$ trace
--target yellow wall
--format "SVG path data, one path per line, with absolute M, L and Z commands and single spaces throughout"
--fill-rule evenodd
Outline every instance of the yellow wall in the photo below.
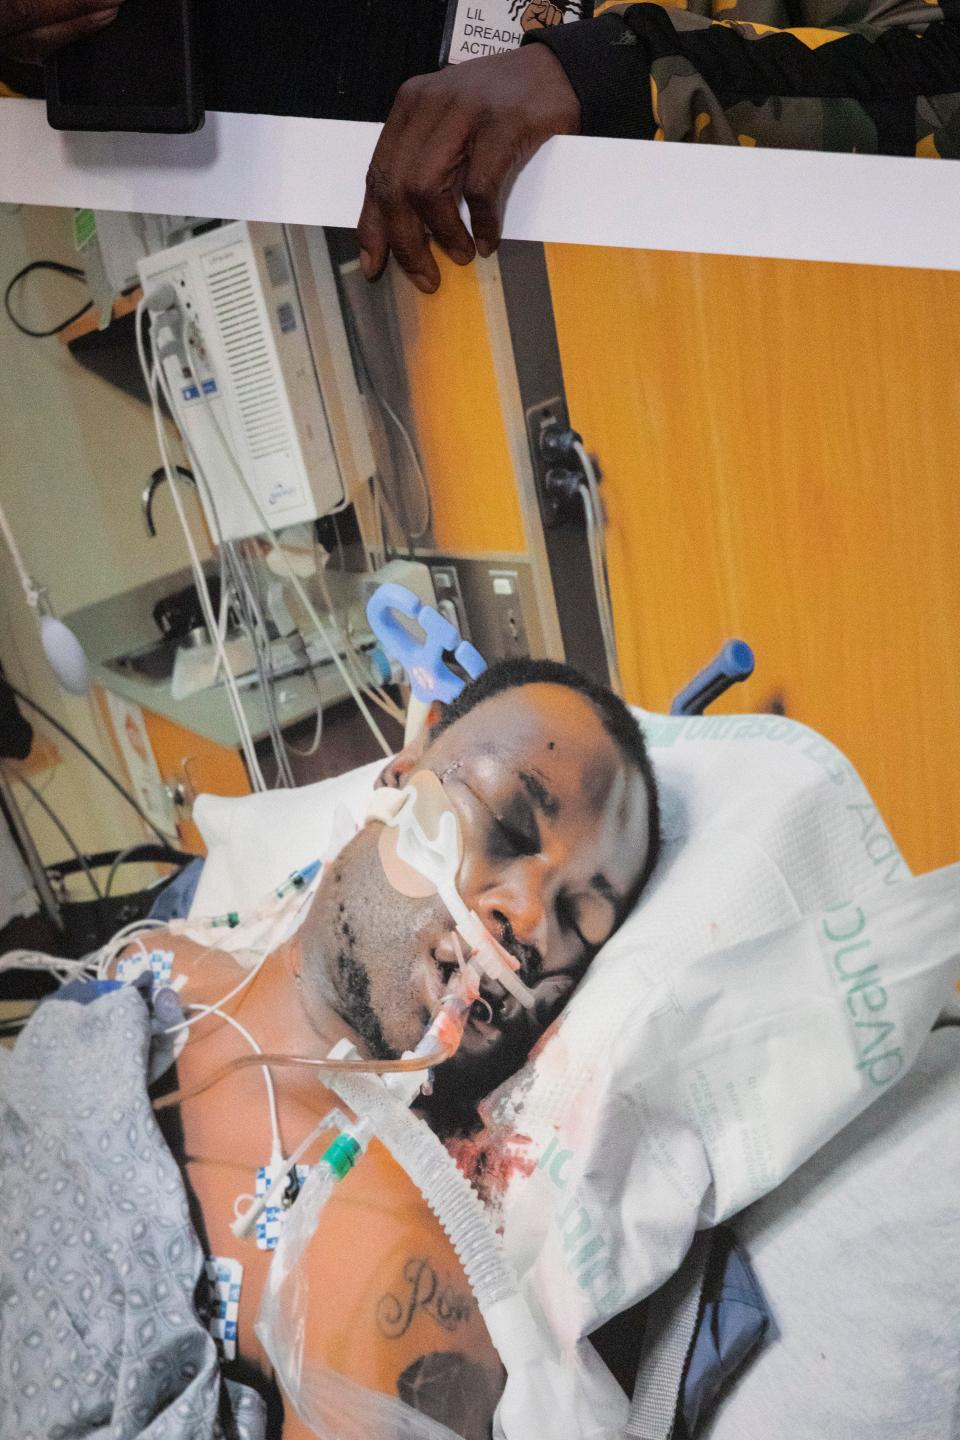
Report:
M 525 551 L 526 545 L 475 266 L 460 268 L 435 251 L 442 277 L 441 289 L 434 296 L 422 296 L 409 282 L 394 275 L 394 296 L 419 446 L 431 492 L 434 541 L 438 549 L 463 554 Z
M 779 695 L 788 714 L 824 732 L 852 758 L 916 870 L 946 863 L 960 856 L 960 655 L 960 484 L 956 478 L 960 431 L 960 274 L 550 245 L 548 260 L 571 419 L 600 458 L 611 527 L 609 560 L 623 673 L 630 700 L 659 709 L 732 633 L 749 640 L 758 655 L 757 675 L 718 707 L 729 710 L 766 708 Z

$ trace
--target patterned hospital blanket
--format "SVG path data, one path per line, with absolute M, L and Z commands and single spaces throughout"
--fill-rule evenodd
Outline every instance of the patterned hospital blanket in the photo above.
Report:
M 157 1127 L 146 1092 L 152 1020 L 139 990 L 124 986 L 85 1006 L 69 1001 L 41 1005 L 11 1053 L 0 1050 L 0 1440 L 255 1440 L 265 1437 L 266 1406 L 253 1391 L 221 1380 L 216 1344 L 198 1317 L 194 1299 L 205 1258 L 192 1227 L 181 1175 Z

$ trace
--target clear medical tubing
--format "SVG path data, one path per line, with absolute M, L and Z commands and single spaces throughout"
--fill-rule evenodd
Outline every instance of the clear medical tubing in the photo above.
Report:
M 303 1259 L 337 1180 L 331 1166 L 320 1162 L 310 1173 L 292 1208 L 286 1214 L 279 1241 L 268 1270 L 255 1332 L 272 1365 L 275 1378 L 309 1430 L 321 1440 L 458 1440 L 450 1428 L 412 1409 L 398 1397 L 365 1388 L 326 1365 L 307 1349 L 307 1319 L 312 1304 L 330 1302 L 321 1285 L 318 1293 L 313 1288 L 317 1278 Z
M 449 1047 L 440 1047 L 428 1054 L 395 1060 L 380 1060 L 313 1058 L 275 1053 L 246 1054 L 236 1057 L 194 1084 L 180 1089 L 153 1102 L 153 1110 L 159 1111 L 193 1098 L 211 1088 L 232 1073 L 252 1065 L 273 1067 L 300 1066 L 324 1072 L 355 1072 L 381 1075 L 427 1071 L 446 1061 L 453 1052 Z
M 331 1087 L 357 1116 L 361 1117 L 417 1186 L 454 1246 L 482 1313 L 499 1303 L 518 1294 L 517 1279 L 500 1250 L 499 1242 L 477 1195 L 441 1142 L 427 1126 L 383 1085 L 358 1074 L 342 1073 L 331 1081 Z

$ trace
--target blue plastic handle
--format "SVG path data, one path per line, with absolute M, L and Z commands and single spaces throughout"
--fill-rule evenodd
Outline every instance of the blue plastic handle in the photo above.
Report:
M 751 647 L 743 640 L 731 639 L 723 647 L 715 658 L 688 683 L 673 699 L 670 713 L 674 715 L 699 715 L 732 685 L 748 678 L 754 672 L 755 660 Z
M 473 645 L 463 639 L 453 624 L 407 588 L 394 583 L 385 583 L 375 591 L 367 604 L 367 616 L 370 627 L 388 656 L 401 664 L 405 670 L 414 698 L 427 704 L 437 701 L 445 704 L 457 698 L 466 683 L 449 668 L 445 657 L 450 654 L 471 678 L 476 678 L 488 668 L 483 658 Z M 422 640 L 413 635 L 397 616 L 404 616 L 418 624 L 423 632 Z

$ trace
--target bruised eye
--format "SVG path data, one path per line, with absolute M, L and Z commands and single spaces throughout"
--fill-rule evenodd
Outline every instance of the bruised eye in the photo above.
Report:
M 459 783 L 467 793 L 473 803 L 479 806 L 485 815 L 487 830 L 487 848 L 492 859 L 506 860 L 538 854 L 541 842 L 539 831 L 532 813 L 520 795 L 515 796 L 501 814 L 462 777 L 457 777 Z
M 486 806 L 492 818 L 492 840 L 491 851 L 499 858 L 512 858 L 517 856 L 537 854 L 539 846 L 539 837 L 534 837 L 508 821 L 499 817 L 490 807 Z
M 576 907 L 569 896 L 561 894 L 557 899 L 555 908 L 559 925 L 562 931 L 575 934 L 585 948 L 591 948 L 591 944 L 581 930 Z

